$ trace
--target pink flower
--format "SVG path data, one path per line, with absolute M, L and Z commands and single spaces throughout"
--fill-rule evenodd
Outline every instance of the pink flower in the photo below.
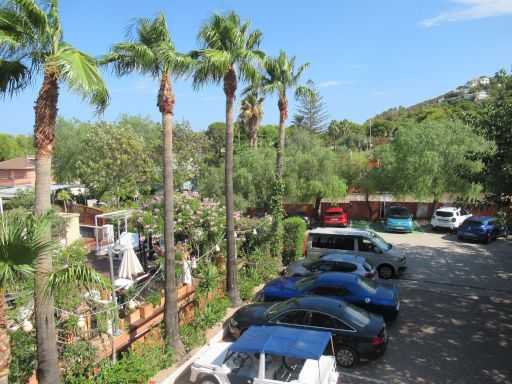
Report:
M 148 230 L 152 227 L 150 225 L 146 225 L 145 224 L 144 229 Z
M 145 236 L 141 236 L 140 239 L 141 242 L 143 242 L 147 239 L 146 238 Z
M 139 216 L 137 220 L 138 223 L 142 223 L 143 221 L 143 217 L 141 216 Z

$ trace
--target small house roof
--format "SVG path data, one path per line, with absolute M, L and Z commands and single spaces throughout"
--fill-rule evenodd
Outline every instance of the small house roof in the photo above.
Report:
M 35 158 L 31 156 L 23 156 L 16 158 L 7 160 L 0 162 L 0 169 L 7 170 L 20 170 L 35 169 Z

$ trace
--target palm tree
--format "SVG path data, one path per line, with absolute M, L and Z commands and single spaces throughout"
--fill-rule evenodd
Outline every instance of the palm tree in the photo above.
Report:
M 16 213 L 18 214 L 6 214 L 0 221 L 0 384 L 7 383 L 8 367 L 11 359 L 10 355 L 9 338 L 6 331 L 5 296 L 6 291 L 27 280 L 34 277 L 34 265 L 36 260 L 41 253 L 49 253 L 54 243 L 46 236 L 53 218 L 47 214 L 36 217 L 30 214 Z M 51 272 L 47 277 L 47 284 L 44 290 L 46 296 L 50 296 L 58 290 L 65 290 L 72 285 L 80 284 L 85 289 L 109 287 L 109 282 L 99 273 L 93 269 L 82 264 L 70 264 Z
M 247 133 L 250 143 L 251 148 L 257 148 L 257 141 L 259 124 L 263 117 L 263 104 L 264 98 L 262 97 L 258 98 L 257 92 L 250 92 L 241 102 L 241 112 L 239 117 L 244 123 L 249 128 Z
M 265 95 L 272 94 L 277 94 L 278 98 L 278 106 L 280 115 L 279 126 L 279 143 L 277 157 L 276 171 L 274 185 L 274 195 L 271 202 L 271 206 L 273 215 L 273 228 L 274 236 L 272 249 L 274 256 L 280 256 L 282 248 L 282 233 L 281 222 L 284 216 L 283 207 L 284 185 L 283 176 L 285 141 L 285 126 L 288 115 L 288 101 L 286 93 L 288 89 L 295 87 L 295 95 L 314 95 L 314 91 L 308 87 L 298 86 L 301 76 L 305 70 L 309 67 L 309 63 L 301 64 L 295 73 L 295 56 L 288 58 L 285 52 L 281 51 L 277 57 L 267 58 L 264 63 L 265 74 L 256 74 L 252 79 L 254 83 L 244 90 L 244 93 L 250 92 L 254 90 L 258 90 Z
M 32 83 L 39 72 L 43 72 L 43 81 L 35 106 L 35 117 L 34 134 L 36 154 L 36 185 L 35 213 L 40 216 L 50 208 L 51 164 L 55 138 L 55 126 L 60 83 L 66 84 L 71 92 L 79 95 L 97 107 L 100 113 L 108 103 L 108 92 L 97 67 L 95 59 L 63 41 L 63 34 L 59 11 L 58 0 L 4 0 L 0 9 L 0 93 L 11 95 L 22 90 Z M 52 269 L 51 255 L 45 253 L 40 253 L 36 265 L 36 281 L 35 300 L 38 365 L 37 373 L 39 384 L 58 383 L 60 379 L 58 361 L 52 299 L 44 294 L 48 274 Z
M 262 35 L 261 31 L 257 30 L 249 33 L 250 23 L 249 19 L 242 24 L 239 17 L 233 10 L 225 15 L 214 14 L 204 22 L 199 31 L 197 38 L 203 48 L 192 53 L 195 58 L 200 59 L 193 77 L 193 84 L 196 89 L 208 83 L 219 84 L 222 80 L 226 101 L 226 134 L 225 157 L 225 185 L 227 233 L 227 289 L 232 305 L 238 306 L 241 302 L 238 285 L 234 227 L 233 177 L 233 137 L 234 133 L 233 108 L 238 79 L 247 80 L 255 76 L 256 70 L 254 65 L 264 58 L 263 52 L 257 50 L 261 41 Z
M 165 296 L 164 319 L 166 338 L 170 342 L 176 357 L 182 355 L 185 351 L 178 332 L 178 318 L 175 270 L 174 219 L 173 155 L 173 138 L 172 117 L 174 113 L 175 98 L 172 91 L 171 76 L 176 78 L 186 75 L 193 65 L 191 58 L 176 51 L 170 35 L 165 18 L 160 12 L 154 20 L 140 18 L 135 20 L 128 30 L 128 37 L 132 36 L 131 41 L 122 42 L 114 45 L 111 49 L 111 53 L 103 57 L 101 61 L 105 63 L 112 63 L 115 72 L 119 77 L 136 71 L 159 80 L 160 84 L 157 100 L 157 105 L 162 116 L 163 136 L 163 169 L 164 191 L 164 209 L 165 273 Z

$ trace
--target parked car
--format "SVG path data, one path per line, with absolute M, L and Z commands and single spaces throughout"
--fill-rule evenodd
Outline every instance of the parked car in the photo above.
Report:
M 457 229 L 465 220 L 471 216 L 469 212 L 462 208 L 452 207 L 442 207 L 444 208 L 437 209 L 431 219 L 432 230 L 436 230 L 437 228 L 441 228 L 453 230 Z
M 196 359 L 191 367 L 190 381 L 194 383 L 209 384 L 238 384 L 247 383 L 270 384 L 292 382 L 298 384 L 337 384 L 339 374 L 336 370 L 335 357 L 323 355 L 324 350 L 328 348 L 331 338 L 330 333 L 316 330 L 297 329 L 288 327 L 262 327 L 256 326 L 249 328 L 235 343 L 225 342 L 213 344 Z
M 354 274 L 364 278 L 377 279 L 377 274 L 375 269 L 364 257 L 348 253 L 336 252 L 332 252 L 317 258 L 309 258 L 303 259 L 290 263 L 285 270 L 284 275 L 287 276 L 304 277 L 325 272 L 341 272 Z
M 377 270 L 381 278 L 388 279 L 396 275 L 401 274 L 407 269 L 407 259 L 404 251 L 398 247 L 387 242 L 373 231 L 363 230 L 331 228 L 319 228 L 309 231 L 306 246 L 306 252 L 307 257 L 318 257 L 333 251 L 340 251 L 365 257 Z
M 502 236 L 506 237 L 508 233 L 507 229 L 497 223 L 497 219 L 495 217 L 483 216 L 472 216 L 467 219 L 459 226 L 457 234 L 459 239 L 470 239 L 488 243 L 492 240 Z
M 384 220 L 384 225 L 387 231 L 402 232 L 407 232 L 412 233 L 413 229 L 413 224 L 412 215 L 406 207 L 400 206 L 391 206 L 387 209 Z
M 387 344 L 387 330 L 386 325 L 381 315 L 372 313 L 346 302 L 322 296 L 306 296 L 293 298 L 279 303 L 263 302 L 255 303 L 244 306 L 237 310 L 230 320 L 229 325 L 230 334 L 237 339 L 245 330 L 254 325 L 273 326 L 279 325 L 304 329 L 320 330 L 330 332 L 332 336 L 337 364 L 344 367 L 351 367 L 357 364 L 360 359 L 374 359 L 384 354 Z
M 288 218 L 294 217 L 298 217 L 303 220 L 306 224 L 309 229 L 311 226 L 311 220 L 307 213 L 302 211 L 295 211 L 293 212 L 289 212 L 287 215 Z
M 348 222 L 348 215 L 344 212 L 343 208 L 335 207 L 331 207 L 326 209 L 323 215 L 322 220 L 322 226 L 326 227 L 331 226 L 346 227 Z
M 319 275 L 301 278 L 297 277 L 282 277 L 274 280 L 268 283 L 263 287 L 262 294 L 262 301 L 279 301 L 288 299 L 293 297 L 307 295 L 315 295 L 331 297 L 340 300 L 344 300 L 365 309 L 382 315 L 386 321 L 393 321 L 398 315 L 400 307 L 400 303 L 398 295 L 398 287 L 394 284 L 390 284 L 377 282 L 367 279 L 361 279 L 360 276 L 336 272 L 328 272 Z

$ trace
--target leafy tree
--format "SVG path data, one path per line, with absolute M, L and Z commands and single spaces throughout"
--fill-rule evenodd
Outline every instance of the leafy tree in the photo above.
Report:
M 363 128 L 356 123 L 350 121 L 346 119 L 341 120 L 332 120 L 328 126 L 326 134 L 329 139 L 332 140 L 333 149 L 336 149 L 336 145 L 341 141 L 343 144 L 347 145 L 345 138 L 352 133 L 362 133 Z
M 35 105 L 35 122 L 34 129 L 36 156 L 36 190 L 35 211 L 37 215 L 41 215 L 50 208 L 51 184 L 51 163 L 54 144 L 59 88 L 61 83 L 66 84 L 71 91 L 88 100 L 101 111 L 106 107 L 109 97 L 105 84 L 99 72 L 94 58 L 78 50 L 63 40 L 63 33 L 57 0 L 38 1 L 34 0 L 5 0 L 0 6 L 0 93 L 11 95 L 24 89 L 33 82 L 39 73 L 43 73 L 43 81 Z M 35 308 L 36 316 L 38 361 L 37 377 L 41 384 L 54 383 L 59 382 L 60 375 L 58 364 L 55 330 L 51 297 L 45 296 L 43 290 L 46 285 L 48 272 L 52 270 L 51 258 L 50 254 L 40 253 L 37 265 Z
M 380 162 L 387 185 L 387 189 L 398 195 L 410 194 L 419 199 L 431 198 L 435 206 L 443 193 L 450 193 L 468 199 L 476 199 L 482 190 L 482 185 L 472 181 L 466 175 L 475 175 L 483 169 L 483 162 L 477 157 L 490 152 L 492 148 L 491 143 L 475 132 L 473 128 L 458 121 L 427 121 L 417 124 L 413 124 L 398 130 L 392 142 L 376 149 L 376 155 Z
M 53 157 L 53 174 L 56 181 L 60 183 L 66 183 L 78 180 L 78 173 L 77 164 L 81 159 L 86 157 L 89 153 L 88 149 L 84 146 L 85 137 L 92 131 L 92 125 L 88 123 L 84 123 L 74 119 L 69 121 L 61 117 L 58 117 L 55 128 L 56 142 Z
M 161 123 L 155 122 L 148 116 L 143 116 L 137 115 L 135 116 L 124 113 L 120 115 L 115 124 L 122 128 L 124 127 L 129 128 L 144 140 L 146 150 L 154 163 L 161 167 L 162 167 L 163 158 L 162 151 L 162 127 Z
M 5 202 L 5 210 L 11 210 L 20 209 L 33 210 L 35 199 L 35 192 L 33 188 L 29 188 L 25 189 L 18 189 L 15 194 L 12 198 Z
M 296 111 L 292 123 L 294 126 L 306 128 L 312 132 L 321 132 L 325 130 L 329 116 L 326 105 L 318 89 L 312 80 L 308 80 L 306 85 L 312 92 L 305 93 L 296 95 L 297 102 Z
M 239 118 L 247 127 L 247 135 L 250 141 L 251 148 L 256 148 L 257 146 L 258 132 L 259 124 L 263 116 L 263 104 L 264 98 L 258 98 L 258 95 L 256 91 L 247 94 L 241 102 L 241 110 Z
M 149 192 L 151 188 L 150 182 L 154 179 L 155 167 L 145 151 L 143 140 L 132 131 L 127 128 L 122 128 L 104 123 L 100 123 L 92 128 L 82 143 L 87 150 L 88 156 L 82 158 L 77 164 L 79 180 L 86 185 L 92 195 L 101 199 L 112 200 L 115 205 L 119 205 L 120 201 L 124 201 L 135 197 L 139 194 L 143 194 Z
M 238 283 L 235 248 L 236 248 L 234 232 L 233 171 L 233 137 L 234 133 L 233 106 L 239 77 L 243 80 L 253 76 L 255 70 L 253 65 L 263 59 L 264 55 L 258 48 L 263 34 L 258 30 L 249 33 L 250 21 L 241 23 L 239 16 L 233 11 L 223 16 L 218 14 L 212 15 L 201 27 L 197 37 L 203 48 L 192 53 L 199 61 L 193 77 L 193 83 L 196 88 L 209 83 L 219 84 L 222 80 L 226 101 L 225 182 L 226 210 L 227 224 L 227 248 L 228 253 L 227 272 L 227 284 L 228 294 L 234 307 L 241 304 Z
M 279 122 L 279 143 L 277 153 L 277 159 L 274 186 L 274 190 L 271 202 L 271 206 L 273 218 L 274 243 L 272 247 L 273 255 L 281 257 L 283 243 L 281 222 L 284 216 L 283 205 L 284 188 L 283 177 L 283 173 L 285 150 L 285 141 L 286 131 L 285 126 L 288 115 L 288 101 L 286 91 L 291 88 L 295 88 L 295 94 L 300 95 L 311 94 L 312 90 L 306 87 L 299 86 L 300 79 L 303 72 L 309 67 L 309 62 L 299 66 L 295 71 L 295 57 L 288 58 L 284 51 L 280 51 L 279 56 L 267 58 L 264 62 L 264 73 L 253 76 L 253 84 L 247 88 L 244 92 L 250 92 L 254 90 L 259 90 L 264 95 L 276 94 L 278 96 Z
M 493 81 L 496 90 L 493 95 L 493 99 L 485 102 L 480 116 L 473 119 L 474 124 L 484 135 L 488 140 L 492 140 L 496 146 L 496 151 L 491 154 L 487 154 L 484 158 L 485 167 L 483 172 L 484 176 L 484 181 L 489 191 L 493 194 L 492 198 L 499 204 L 512 201 L 512 75 L 508 74 L 503 70 L 497 73 Z
M 286 194 L 289 201 L 306 202 L 313 202 L 316 215 L 319 216 L 320 205 L 321 201 L 326 198 L 333 200 L 337 200 L 342 198 L 346 195 L 347 187 L 344 181 L 341 177 L 339 157 L 333 151 L 323 146 L 320 139 L 311 135 L 310 131 L 298 130 L 292 137 L 290 142 L 287 160 L 286 177 Z
M 63 189 L 59 191 L 56 196 L 56 201 L 60 201 L 63 202 L 65 212 L 67 212 L 67 201 L 68 203 L 71 199 L 71 196 L 68 190 L 64 189 Z
M 20 151 L 18 144 L 15 137 L 11 135 L 7 134 L 0 134 L 0 161 L 8 160 L 17 157 Z
M 210 151 L 216 155 L 212 159 L 208 162 L 212 164 L 219 165 L 220 164 L 220 160 L 223 156 L 225 150 L 226 132 L 226 122 L 214 122 L 209 125 L 205 133 L 207 139 L 210 147 Z

